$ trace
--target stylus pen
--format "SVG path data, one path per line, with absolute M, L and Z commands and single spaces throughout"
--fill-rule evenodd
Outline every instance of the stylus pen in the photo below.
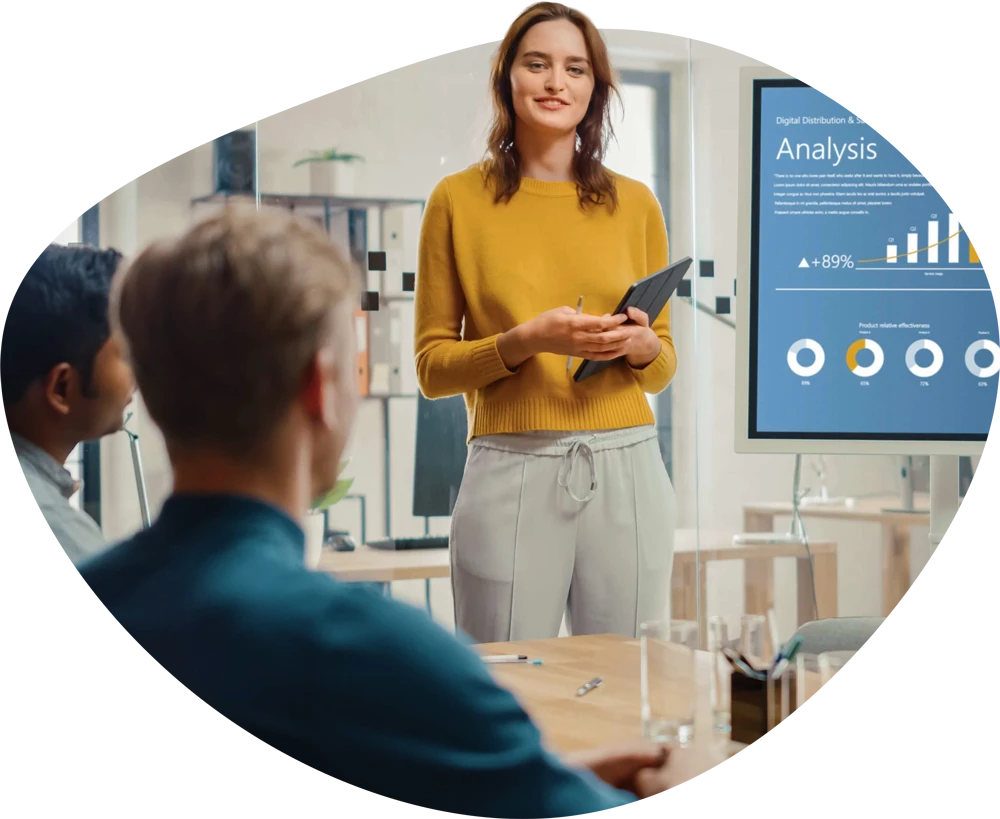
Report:
M 483 657 L 484 662 L 488 664 L 523 663 L 534 665 L 541 665 L 543 660 L 537 659 L 530 659 L 525 655 L 492 655 Z
M 580 315 L 582 313 L 583 303 L 583 297 L 582 295 L 578 297 L 578 302 L 576 310 L 577 315 Z M 573 359 L 570 355 L 567 359 L 566 371 L 570 373 Z

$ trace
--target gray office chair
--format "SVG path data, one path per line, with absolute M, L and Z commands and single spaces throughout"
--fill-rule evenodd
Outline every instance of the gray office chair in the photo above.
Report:
M 858 650 L 884 621 L 884 617 L 844 617 L 842 618 L 831 618 L 808 622 L 800 626 L 796 634 L 802 638 L 800 652 L 808 654 L 818 654 L 829 651 Z

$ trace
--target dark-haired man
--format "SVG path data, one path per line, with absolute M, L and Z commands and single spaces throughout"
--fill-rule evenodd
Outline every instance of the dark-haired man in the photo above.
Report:
M 124 411 L 134 392 L 133 375 L 109 329 L 108 312 L 110 284 L 122 258 L 120 252 L 86 247 L 50 245 L 34 263 L 17 289 L 4 325 L 0 358 L 0 383 L 5 413 L 19 461 L 31 491 L 53 533 L 75 565 L 105 548 L 105 541 L 100 528 L 92 518 L 68 503 L 78 486 L 63 464 L 81 441 L 94 440 L 121 429 Z

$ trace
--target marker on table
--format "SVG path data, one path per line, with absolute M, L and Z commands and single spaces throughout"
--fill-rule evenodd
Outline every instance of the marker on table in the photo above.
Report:
M 490 655 L 482 658 L 484 662 L 490 664 L 513 663 L 529 663 L 529 658 L 525 655 Z M 530 660 L 531 664 L 539 665 L 543 663 L 540 659 Z
M 777 679 L 784 671 L 795 657 L 801 647 L 802 639 L 800 635 L 795 635 L 785 646 L 777 658 L 771 670 L 770 675 L 772 679 Z
M 583 302 L 583 295 L 578 297 L 578 302 L 576 310 L 577 315 L 582 314 Z M 572 356 L 568 356 L 567 359 L 566 371 L 570 372 L 573 360 Z
M 587 683 L 579 688 L 576 693 L 576 696 L 582 696 L 586 694 L 603 683 L 603 678 L 597 677 Z

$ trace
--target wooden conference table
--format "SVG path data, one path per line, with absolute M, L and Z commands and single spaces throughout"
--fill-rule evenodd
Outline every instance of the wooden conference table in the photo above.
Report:
M 489 667 L 500 684 L 512 691 L 538 726 L 548 747 L 555 752 L 563 753 L 620 744 L 641 739 L 640 700 L 640 649 L 638 640 L 611 634 L 477 645 L 475 649 L 482 655 L 520 654 L 543 661 L 543 665 L 519 664 L 497 664 Z M 744 747 L 712 731 L 711 676 L 711 654 L 697 651 L 697 704 L 693 745 L 709 750 L 722 761 Z M 603 678 L 603 684 L 582 697 L 575 696 L 578 687 L 598 676 Z

